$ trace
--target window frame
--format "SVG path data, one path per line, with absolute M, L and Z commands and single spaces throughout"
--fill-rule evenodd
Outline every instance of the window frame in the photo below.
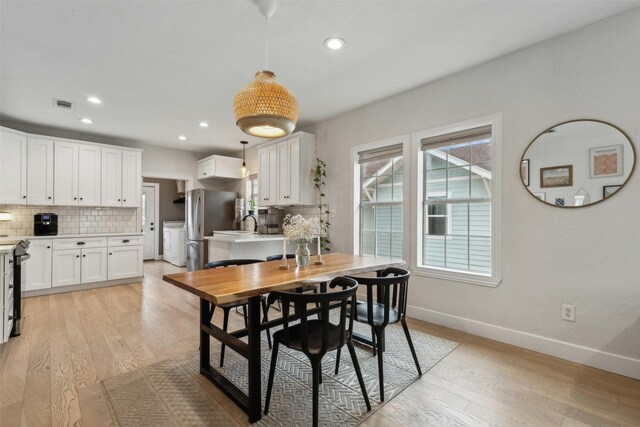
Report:
M 406 261 L 410 259 L 410 245 L 407 244 L 407 238 L 410 234 L 411 214 L 409 207 L 410 194 L 407 190 L 411 182 L 410 166 L 410 159 L 411 147 L 409 135 L 402 135 L 363 144 L 351 148 L 351 166 L 353 171 L 352 180 L 352 200 L 353 202 L 351 215 L 353 219 L 352 250 L 353 254 L 357 255 L 361 255 L 361 212 L 360 187 L 361 183 L 360 166 L 358 162 L 358 153 L 364 151 L 402 144 L 403 168 L 404 168 L 402 185 L 403 191 L 403 202 L 380 202 L 381 205 L 390 204 L 400 204 L 402 207 L 402 228 L 403 238 L 402 259 Z
M 411 234 L 412 238 L 411 247 L 415 250 L 411 265 L 414 274 L 440 279 L 493 287 L 497 287 L 501 282 L 501 218 L 502 184 L 502 117 L 501 113 L 490 115 L 438 127 L 413 133 L 411 138 L 412 182 L 415 186 L 412 196 L 412 223 L 415 228 L 415 232 Z M 458 270 L 439 267 L 431 267 L 423 265 L 423 215 L 424 197 L 423 190 L 424 158 L 421 146 L 421 141 L 427 138 L 487 125 L 492 125 L 492 145 L 491 149 L 492 163 L 491 236 L 491 258 L 492 262 L 490 275 L 473 272 L 466 272 Z

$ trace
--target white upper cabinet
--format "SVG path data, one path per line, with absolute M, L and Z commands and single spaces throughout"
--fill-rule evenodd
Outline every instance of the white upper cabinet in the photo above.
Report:
M 209 159 L 205 159 L 198 161 L 197 166 L 197 176 L 199 180 L 203 179 L 207 179 L 211 177 L 215 176 L 215 160 L 211 158 Z
M 259 192 L 258 205 L 266 207 L 276 205 L 278 200 L 278 175 L 277 171 L 278 159 L 278 147 L 274 145 L 261 150 L 258 152 L 260 169 L 259 174 Z
M 197 180 L 227 180 L 240 179 L 239 170 L 242 165 L 242 159 L 238 158 L 217 155 L 213 155 L 197 161 Z
M 122 149 L 102 148 L 102 176 L 101 180 L 102 194 L 102 206 L 121 206 L 122 202 Z
M 124 150 L 122 154 L 122 206 L 127 207 L 137 207 L 141 206 L 142 179 L 141 174 L 141 152 L 137 151 L 128 151 Z
M 98 146 L 90 145 L 79 145 L 79 151 L 78 155 L 79 161 L 79 181 L 78 186 L 79 206 L 99 206 L 101 203 L 101 153 L 102 149 Z
M 79 178 L 78 159 L 78 152 L 79 148 L 77 143 L 59 141 L 55 141 L 54 156 L 54 205 L 67 206 L 78 205 L 78 182 Z
M 24 205 L 27 201 L 27 137 L 21 134 L 2 130 L 0 132 L 0 204 L 7 204 Z
M 259 186 L 259 206 L 313 205 L 315 202 L 315 190 L 313 184 L 312 169 L 315 162 L 315 137 L 310 134 L 299 132 L 285 138 L 281 139 L 259 150 L 260 175 Z
M 35 138 L 29 137 L 27 147 L 27 205 L 53 205 L 54 187 L 54 141 L 51 139 Z

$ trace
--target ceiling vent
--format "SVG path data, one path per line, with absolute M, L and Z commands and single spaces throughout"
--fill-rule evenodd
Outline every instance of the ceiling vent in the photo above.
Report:
M 54 106 L 58 108 L 69 110 L 73 109 L 74 107 L 74 103 L 70 101 L 67 101 L 58 99 L 54 99 Z

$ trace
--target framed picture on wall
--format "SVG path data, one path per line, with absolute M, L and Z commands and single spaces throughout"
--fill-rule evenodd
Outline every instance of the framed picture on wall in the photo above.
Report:
M 595 178 L 619 176 L 623 175 L 623 145 L 614 145 L 610 146 L 600 147 L 590 149 L 590 177 Z
M 573 165 L 560 165 L 562 166 L 557 166 L 542 168 L 540 170 L 540 187 L 544 188 L 565 187 L 573 185 Z
M 610 185 L 606 186 L 603 186 L 603 199 L 607 198 L 608 197 L 617 191 L 621 186 L 622 185 Z
M 533 195 L 543 201 L 546 201 L 546 193 L 544 192 L 536 192 L 538 193 L 533 193 Z
M 520 175 L 521 173 L 521 178 L 525 186 L 529 187 L 530 178 L 529 159 L 524 159 L 521 164 Z

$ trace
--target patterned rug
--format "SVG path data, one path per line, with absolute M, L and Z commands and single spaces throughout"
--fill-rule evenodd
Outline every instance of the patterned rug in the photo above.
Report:
M 117 426 L 208 426 L 247 425 L 248 421 L 245 414 L 215 386 L 199 374 L 198 352 L 193 352 L 102 381 L 114 422 Z M 326 425 L 356 426 L 419 378 L 401 326 L 393 325 L 386 328 L 386 349 L 384 359 L 385 402 L 380 402 L 377 361 L 368 347 L 356 344 L 356 350 L 373 411 L 367 412 L 348 350 L 343 348 L 339 374 L 334 376 L 335 352 L 327 354 L 323 360 L 323 380 L 319 393 L 319 424 Z M 256 426 L 275 426 L 310 425 L 312 416 L 311 367 L 305 355 L 280 346 L 269 413 Z M 457 346 L 455 342 L 415 331 L 410 332 L 424 374 Z M 224 375 L 245 391 L 247 386 L 247 360 L 227 348 L 225 355 Z M 266 344 L 266 336 L 263 332 L 262 373 L 262 395 L 265 399 L 271 353 Z M 217 341 L 212 347 L 211 364 L 218 367 L 220 345 Z M 364 335 L 371 334 L 368 326 L 356 323 L 353 329 Z

